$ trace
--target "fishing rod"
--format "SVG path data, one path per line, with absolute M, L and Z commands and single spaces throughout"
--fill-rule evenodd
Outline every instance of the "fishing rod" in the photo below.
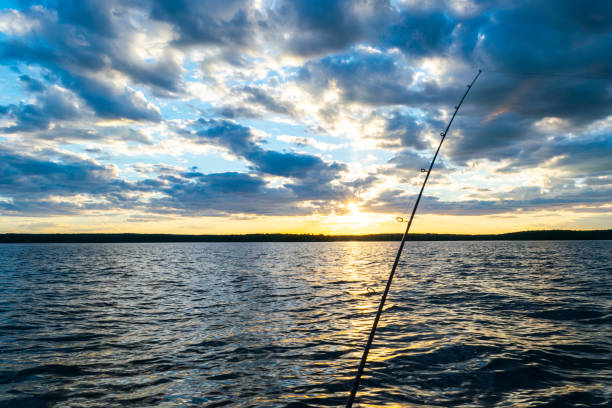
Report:
M 357 371 L 346 407 L 351 408 L 355 399 L 366 363 L 370 348 L 371 348 L 376 331 L 391 284 L 410 228 L 425 187 L 441 147 L 449 131 L 451 125 L 458 111 L 472 87 L 482 72 L 480 68 L 471 83 L 467 85 L 467 89 L 456 106 L 454 112 L 447 125 L 444 131 L 440 133 L 441 139 L 438 147 L 433 157 L 414 206 L 401 241 L 400 245 L 382 296 L 380 302 L 377 313 L 375 318 Z

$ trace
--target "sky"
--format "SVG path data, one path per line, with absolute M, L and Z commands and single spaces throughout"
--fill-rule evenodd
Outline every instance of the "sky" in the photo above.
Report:
M 0 232 L 118 232 L 216 234 L 268 232 L 346 234 L 401 232 L 405 227 L 395 219 L 409 214 L 425 175 L 419 170 L 428 165 L 451 114 L 478 69 L 483 71 L 462 107 L 444 143 L 421 202 L 412 231 L 440 233 L 495 233 L 539 229 L 612 229 L 612 2 L 608 1 L 349 0 L 345 1 L 283 0 L 112 0 L 0 1 Z

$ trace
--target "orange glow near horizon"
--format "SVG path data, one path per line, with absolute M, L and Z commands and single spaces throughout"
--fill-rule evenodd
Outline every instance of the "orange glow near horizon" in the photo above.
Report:
M 25 217 L 0 217 L 2 227 L 0 233 L 153 233 L 176 234 L 221 234 L 278 233 L 344 235 L 353 235 L 383 233 L 403 233 L 406 224 L 397 222 L 395 218 L 398 214 L 375 213 L 362 211 L 356 203 L 347 203 L 346 212 L 323 215 L 297 216 L 259 216 L 203 217 L 165 216 L 142 215 L 139 219 L 128 213 L 96 214 L 85 216 Z M 520 212 L 475 216 L 417 214 L 410 232 L 419 233 L 492 234 L 530 230 L 567 229 L 579 230 L 612 229 L 612 207 L 606 207 L 595 213 L 578 209 L 525 211 Z

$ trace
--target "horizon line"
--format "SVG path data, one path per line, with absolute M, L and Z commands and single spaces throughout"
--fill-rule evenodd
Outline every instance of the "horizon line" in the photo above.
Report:
M 215 234 L 180 234 L 158 233 L 0 233 L 0 243 L 77 243 L 166 242 L 322 242 L 345 241 L 397 241 L 401 240 L 402 233 L 342 234 L 284 233 Z M 612 240 L 612 229 L 592 230 L 558 230 L 533 230 L 491 234 L 418 233 L 409 233 L 407 240 L 412 241 L 458 241 L 481 240 Z

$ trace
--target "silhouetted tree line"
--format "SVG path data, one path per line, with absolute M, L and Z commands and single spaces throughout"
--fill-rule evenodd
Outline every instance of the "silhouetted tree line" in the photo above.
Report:
M 24 234 L 9 233 L 0 235 L 0 243 L 111 243 L 134 242 L 140 243 L 153 242 L 324 242 L 347 241 L 400 241 L 403 234 L 332 235 L 312 234 L 253 234 L 231 235 L 192 235 L 170 234 L 135 234 L 131 233 L 105 234 Z M 407 241 L 462 241 L 511 240 L 608 240 L 612 239 L 612 230 L 575 231 L 571 230 L 546 230 L 542 231 L 529 231 L 498 234 L 471 235 L 465 234 L 408 234 Z

